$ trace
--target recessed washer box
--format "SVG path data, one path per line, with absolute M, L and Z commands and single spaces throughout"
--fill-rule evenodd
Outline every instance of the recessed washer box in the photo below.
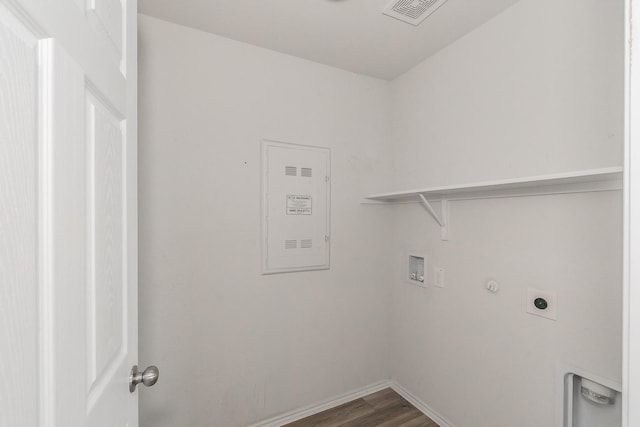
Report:
M 262 145 L 263 177 L 262 218 L 262 274 L 268 274 L 299 271 L 328 269 L 330 264 L 330 152 L 328 148 L 314 147 L 268 140 L 263 140 Z
M 404 277 L 407 282 L 419 286 L 426 287 L 427 255 L 420 253 L 411 252 L 407 254 L 406 263 L 406 267 Z

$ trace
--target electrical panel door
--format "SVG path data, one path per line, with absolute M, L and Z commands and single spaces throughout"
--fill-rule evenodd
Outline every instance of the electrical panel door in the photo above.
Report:
M 297 271 L 325 269 L 329 269 L 329 232 L 330 196 L 330 153 L 329 149 L 264 140 L 262 145 L 263 169 L 263 274 Z

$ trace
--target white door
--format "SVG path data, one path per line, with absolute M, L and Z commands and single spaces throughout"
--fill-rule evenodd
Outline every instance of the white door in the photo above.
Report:
M 128 381 L 132 365 L 137 364 L 136 89 L 136 0 L 0 0 L 0 427 L 76 427 L 133 427 L 138 426 L 137 393 L 130 393 Z

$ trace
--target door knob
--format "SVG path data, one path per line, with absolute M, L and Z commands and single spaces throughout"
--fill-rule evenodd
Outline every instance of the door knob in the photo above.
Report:
M 155 366 L 150 366 L 146 368 L 143 372 L 139 372 L 137 364 L 132 367 L 131 373 L 129 379 L 129 389 L 132 394 L 135 391 L 138 384 L 142 383 L 144 385 L 148 387 L 153 386 L 157 382 L 159 375 L 159 369 Z

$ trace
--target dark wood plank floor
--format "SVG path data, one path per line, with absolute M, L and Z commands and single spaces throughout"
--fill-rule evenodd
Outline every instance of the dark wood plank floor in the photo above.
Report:
M 357 427 L 437 427 L 439 426 L 390 388 L 389 388 L 355 400 L 286 425 L 285 427 L 336 427 L 340 426 Z

